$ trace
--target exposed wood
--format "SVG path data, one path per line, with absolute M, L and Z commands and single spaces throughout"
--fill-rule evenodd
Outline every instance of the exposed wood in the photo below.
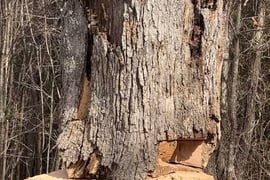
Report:
M 165 142 L 161 142 L 159 145 L 159 158 L 165 162 L 178 164 L 182 164 L 190 166 L 202 168 L 203 166 L 203 159 L 202 155 L 203 147 L 203 142 L 201 141 L 193 141 L 188 140 L 184 141 L 179 141 Z
M 84 73 L 82 83 L 82 87 L 80 95 L 79 102 L 77 110 L 74 115 L 74 119 L 82 119 L 82 120 L 87 118 L 89 111 L 89 107 L 90 91 L 90 82 L 87 78 L 87 77 L 86 73 Z

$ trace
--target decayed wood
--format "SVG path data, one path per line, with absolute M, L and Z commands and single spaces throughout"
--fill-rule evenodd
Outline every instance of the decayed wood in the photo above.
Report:
M 73 90 L 77 99 L 66 99 L 69 106 L 65 106 L 68 116 L 66 115 L 67 126 L 64 130 L 59 139 L 63 160 L 69 164 L 75 164 L 80 159 L 86 164 L 91 164 L 93 153 L 98 152 L 101 156 L 96 175 L 105 174 L 107 179 L 144 179 L 147 175 L 154 171 L 158 153 L 158 142 L 166 140 L 173 140 L 189 138 L 204 138 L 211 150 L 219 134 L 218 126 L 220 121 L 219 102 L 220 77 L 223 55 L 226 16 L 223 11 L 223 1 L 219 0 L 215 4 L 215 8 L 211 6 L 202 6 L 200 1 L 185 0 L 181 1 L 176 0 L 146 1 L 90 0 L 89 4 L 90 12 L 94 13 L 99 21 L 97 30 L 93 36 L 91 47 L 90 98 L 89 112 L 87 121 L 69 122 L 77 107 L 80 91 L 77 87 Z M 82 72 L 76 76 L 79 84 Z M 79 63 L 80 70 L 83 65 Z M 76 3 L 70 0 L 66 2 Z M 68 142 L 67 145 L 60 142 Z

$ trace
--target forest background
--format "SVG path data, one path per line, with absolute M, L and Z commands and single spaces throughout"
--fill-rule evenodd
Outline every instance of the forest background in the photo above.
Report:
M 62 82 L 60 62 L 61 57 L 60 50 L 62 42 L 61 36 L 63 3 L 61 0 L 1 0 L 0 5 L 0 47 L 1 51 L 0 70 L 0 179 L 21 179 L 31 176 L 52 171 L 59 168 L 61 164 L 56 146 L 56 140 L 61 130 L 61 124 L 59 116 Z M 229 36 L 225 37 L 227 42 L 227 46 L 222 73 L 222 91 L 221 105 L 222 119 L 221 124 L 222 136 L 213 158 L 209 165 L 208 171 L 215 174 L 219 179 L 225 179 L 225 177 L 236 176 L 240 179 L 254 179 L 258 180 L 269 179 L 270 175 L 270 51 L 269 41 L 270 37 L 270 0 L 250 0 L 245 2 L 239 1 L 233 1 L 229 16 Z

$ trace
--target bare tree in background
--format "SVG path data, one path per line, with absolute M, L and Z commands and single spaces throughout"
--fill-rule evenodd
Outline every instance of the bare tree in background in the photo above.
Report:
M 47 0 L 35 1 L 4 0 L 0 2 L 0 47 L 1 51 L 0 68 L 0 154 L 0 179 L 16 179 L 20 180 L 26 177 L 52 170 L 57 167 L 55 143 L 57 135 L 57 131 L 53 130 L 58 126 L 58 121 L 54 120 L 58 116 L 56 110 L 60 96 L 60 92 L 61 84 L 59 80 L 60 71 L 58 57 L 59 27 L 58 23 L 60 16 L 59 2 Z

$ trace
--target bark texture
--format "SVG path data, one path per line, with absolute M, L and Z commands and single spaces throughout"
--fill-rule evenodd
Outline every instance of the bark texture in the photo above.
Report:
M 93 163 L 93 159 L 98 159 L 96 165 L 98 173 L 89 173 L 103 175 L 108 179 L 145 179 L 146 175 L 154 171 L 158 153 L 158 142 L 166 140 L 171 140 L 197 138 L 203 138 L 213 148 L 219 133 L 220 111 L 219 113 L 220 80 L 225 38 L 226 15 L 223 10 L 223 1 L 165 0 L 156 1 L 152 0 L 144 1 L 133 0 L 128 1 L 118 0 L 107 1 L 103 0 L 91 0 L 89 3 L 90 13 L 97 17 L 98 23 L 96 27 L 90 27 L 91 40 L 90 67 L 90 86 L 91 91 L 88 118 L 76 122 L 66 118 L 67 125 L 59 139 L 59 146 L 63 159 L 72 170 L 73 177 L 83 176 L 93 170 L 88 164 Z M 65 111 L 70 112 L 70 107 L 77 107 L 75 99 L 72 101 L 68 100 L 69 107 L 65 106 Z M 70 140 L 76 144 L 77 148 L 72 149 L 65 144 L 71 144 Z M 75 84 L 82 81 L 73 77 Z M 75 175 L 76 168 L 81 170 L 79 174 Z M 73 60 L 81 61 L 81 57 Z M 79 98 L 76 94 L 71 98 Z M 74 0 L 69 2 L 76 4 Z M 68 62 L 73 59 L 69 57 Z M 97 156 L 102 158 L 92 158 Z
M 62 113 L 62 120 L 65 125 L 68 121 L 77 119 L 76 115 L 79 104 L 81 91 L 83 86 L 83 78 L 87 53 L 88 42 L 88 38 L 87 21 L 83 6 L 80 2 L 69 0 L 65 2 L 63 10 L 64 10 L 63 15 L 64 20 L 63 25 L 63 45 L 61 51 L 63 58 L 61 62 L 62 69 L 63 93 L 62 102 L 63 106 Z

